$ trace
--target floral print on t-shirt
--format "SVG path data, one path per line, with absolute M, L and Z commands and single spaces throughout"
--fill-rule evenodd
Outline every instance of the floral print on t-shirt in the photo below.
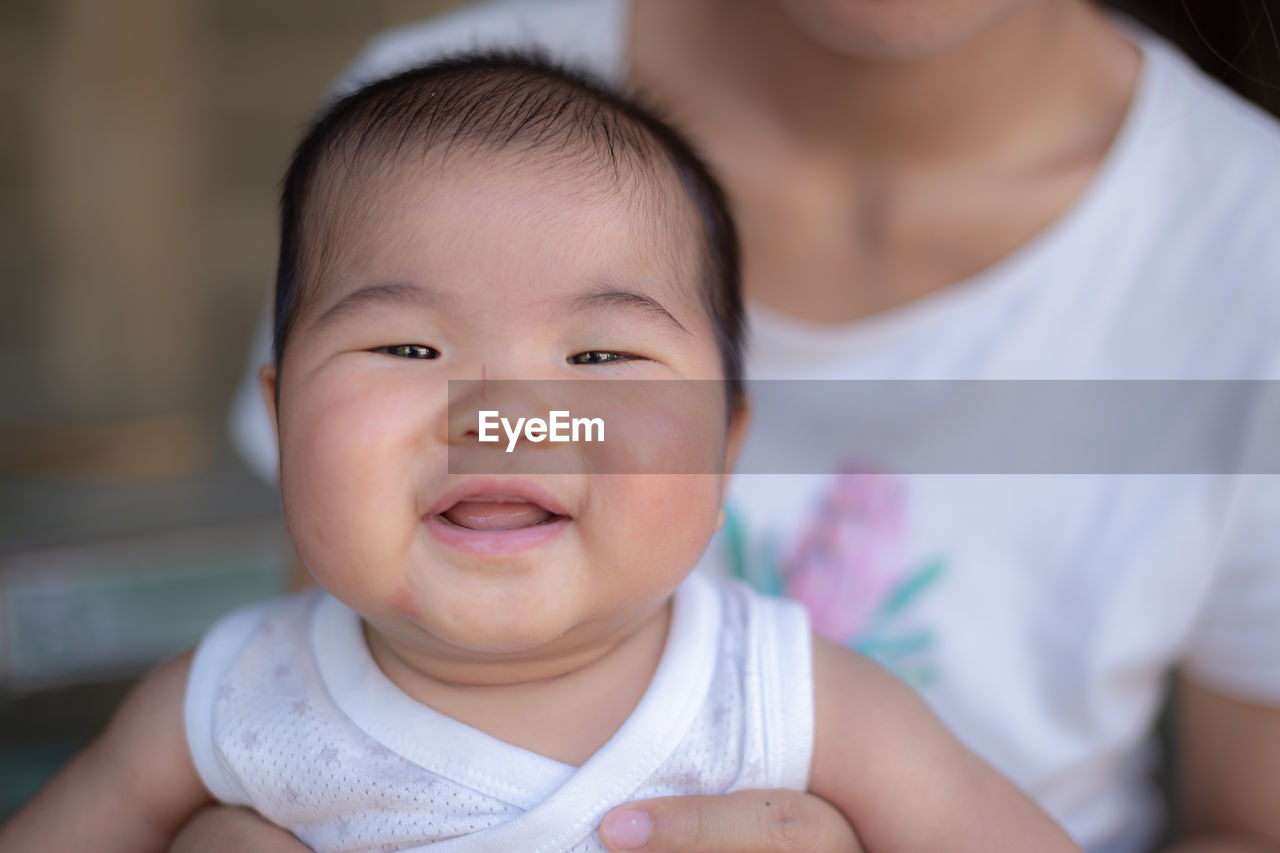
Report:
M 928 685 L 935 677 L 929 653 L 936 640 L 932 630 L 904 626 L 902 617 L 943 575 L 943 562 L 936 558 L 909 565 L 904 554 L 905 482 L 892 475 L 847 466 L 833 477 L 810 517 L 801 525 L 799 538 L 785 547 L 775 536 L 752 547 L 741 515 L 729 507 L 725 515 L 731 573 L 766 593 L 788 596 L 805 604 L 817 634 L 867 655 L 917 687 Z

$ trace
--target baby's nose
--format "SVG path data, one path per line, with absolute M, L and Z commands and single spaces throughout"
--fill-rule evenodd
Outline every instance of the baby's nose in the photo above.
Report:
M 495 379 L 449 380 L 448 435 L 448 471 L 453 474 L 527 474 L 582 473 L 587 464 L 574 440 L 572 414 L 577 399 L 580 406 L 589 396 L 590 382 L 562 380 Z
M 723 474 L 726 466 L 727 429 L 720 383 L 701 381 L 627 380 L 522 380 L 486 379 L 449 382 L 449 413 L 448 470 L 453 474 L 558 473 L 615 474 Z
M 448 383 L 448 440 L 450 445 L 469 444 L 481 441 L 505 420 L 508 424 L 525 423 L 537 418 L 545 419 L 554 406 L 552 399 L 554 382 L 537 380 L 485 379 L 451 379 Z

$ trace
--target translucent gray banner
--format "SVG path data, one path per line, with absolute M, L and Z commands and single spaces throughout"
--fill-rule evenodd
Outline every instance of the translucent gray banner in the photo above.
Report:
M 745 474 L 825 473 L 852 462 L 887 472 L 940 474 L 1280 474 L 1280 381 L 1051 380 L 771 380 L 749 382 L 750 425 L 733 470 Z M 713 381 L 594 380 L 584 381 L 454 381 L 450 381 L 450 473 L 718 474 L 725 470 L 728 422 L 724 382 Z M 583 431 L 599 422 L 599 436 Z

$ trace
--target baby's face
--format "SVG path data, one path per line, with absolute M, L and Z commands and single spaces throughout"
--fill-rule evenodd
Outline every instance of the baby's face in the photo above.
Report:
M 449 416 L 449 379 L 722 379 L 722 371 L 711 323 L 700 301 L 696 226 L 673 186 L 676 202 L 629 198 L 596 178 L 575 177 L 567 168 L 521 165 L 505 156 L 480 161 L 454 154 L 447 173 L 399 168 L 389 181 L 358 199 L 362 211 L 344 226 L 296 322 L 283 358 L 277 418 L 285 515 L 300 556 L 321 585 L 361 614 L 383 636 L 424 655 L 438 655 L 454 661 L 534 658 L 594 642 L 651 617 L 699 558 L 718 519 L 724 475 L 562 474 L 499 477 L 447 474 L 447 449 L 475 441 L 474 421 Z M 715 450 L 725 457 L 733 440 Z

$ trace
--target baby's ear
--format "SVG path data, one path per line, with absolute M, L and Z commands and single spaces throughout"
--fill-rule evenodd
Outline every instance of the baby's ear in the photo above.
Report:
M 260 387 L 266 409 L 272 428 L 275 441 L 278 447 L 279 435 L 277 400 L 277 386 L 278 372 L 275 364 L 267 364 L 262 367 L 259 373 Z

